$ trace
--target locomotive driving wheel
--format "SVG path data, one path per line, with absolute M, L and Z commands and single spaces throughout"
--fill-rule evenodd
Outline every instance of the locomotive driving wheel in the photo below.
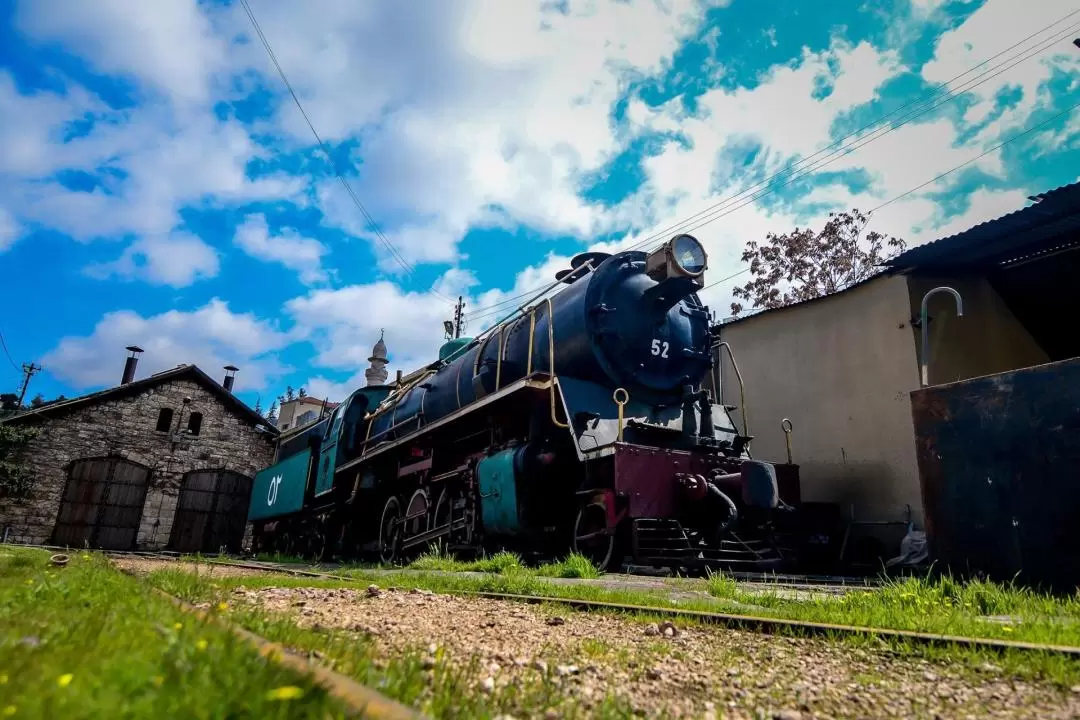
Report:
M 601 500 L 591 500 L 580 507 L 575 520 L 573 550 L 589 559 L 600 571 L 605 571 L 612 558 L 615 547 L 615 537 L 614 528 L 608 528 L 607 511 L 606 505 Z
M 396 496 L 391 495 L 384 506 L 380 521 L 378 546 L 380 560 L 384 563 L 392 563 L 397 557 L 402 537 L 402 513 L 401 504 Z

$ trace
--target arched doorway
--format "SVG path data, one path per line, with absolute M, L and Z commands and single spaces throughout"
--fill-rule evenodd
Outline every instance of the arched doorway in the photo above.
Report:
M 179 552 L 217 553 L 224 546 L 228 551 L 239 552 L 246 524 L 253 479 L 234 471 L 215 469 L 192 471 L 184 475 L 170 536 L 169 549 Z
M 118 457 L 82 458 L 71 463 L 52 539 L 52 544 L 69 547 L 90 547 L 111 550 L 130 550 L 135 549 L 151 472 L 149 468 Z

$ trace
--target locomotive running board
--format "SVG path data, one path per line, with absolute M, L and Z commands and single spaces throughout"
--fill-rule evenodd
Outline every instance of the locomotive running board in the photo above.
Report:
M 429 424 L 426 424 L 404 436 L 371 451 L 342 465 L 335 470 L 335 475 L 346 471 L 381 454 L 412 441 L 421 436 L 478 409 L 525 389 L 548 390 L 552 386 L 553 380 L 537 380 L 532 377 L 547 375 L 540 373 L 528 378 L 522 379 L 465 406 L 456 411 Z

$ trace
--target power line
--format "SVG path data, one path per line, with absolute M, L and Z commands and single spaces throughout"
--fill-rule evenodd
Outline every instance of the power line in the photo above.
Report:
M 0 332 L 0 348 L 2 348 L 4 354 L 15 371 L 21 374 L 23 371 L 12 357 L 6 345 L 2 332 Z
M 247 0 L 240 0 L 243 7 L 273 64 L 308 126 L 328 160 L 336 176 L 377 237 L 407 273 L 414 277 L 414 269 L 401 255 L 390 240 L 386 237 L 362 203 L 343 173 L 310 119 L 275 55 L 269 42 L 262 30 Z M 454 302 L 431 286 L 427 291 L 447 302 Z
M 808 176 L 839 158 L 851 153 L 909 123 L 913 120 L 964 94 L 1036 55 L 1074 32 L 1080 24 L 1074 24 L 1048 40 L 1040 40 L 1035 46 L 1016 54 L 951 90 L 935 103 L 930 104 L 940 92 L 954 82 L 1074 16 L 1080 13 L 1079 9 L 1065 15 L 967 70 L 932 88 L 928 91 L 879 118 L 842 137 L 828 146 L 753 185 L 623 249 L 631 250 L 659 239 L 661 245 L 669 232 L 690 232 L 713 222 L 749 205 L 779 189 Z M 801 165 L 876 126 L 913 105 L 916 110 L 903 115 L 898 123 L 879 133 L 883 128 L 879 127 L 869 137 L 859 138 L 849 147 L 835 150 L 809 168 L 805 168 L 774 188 L 772 182 L 786 175 L 790 175 Z M 470 316 L 472 320 L 498 313 L 482 312 L 510 302 L 506 300 L 488 306 L 477 308 Z M 734 208 L 729 206 L 763 184 L 768 186 Z M 683 227 L 704 216 L 710 216 L 689 228 Z
M 796 181 L 807 177 L 829 164 L 902 127 L 917 118 L 951 101 L 1033 57 L 1072 33 L 1080 24 L 1076 24 L 1047 41 L 1043 40 L 1040 45 L 1017 60 L 1015 55 L 953 89 L 938 101 L 930 105 L 939 90 L 1065 19 L 1080 12 L 1079 9 L 955 77 L 871 123 L 864 126 L 791 166 L 768 177 L 730 197 L 702 210 L 687 218 L 626 248 L 633 249 L 662 238 L 672 231 L 688 232 L 683 226 L 709 214 L 708 221 L 694 225 L 693 230 L 749 205 Z M 911 105 L 916 105 L 915 110 L 904 115 L 897 124 L 875 130 L 867 137 L 858 139 L 848 147 L 834 150 L 824 158 L 792 175 L 787 181 L 773 186 L 774 181 L 793 171 L 796 167 L 891 117 Z M 765 189 L 730 210 L 725 208 L 762 185 L 768 185 Z M 1014 59 L 1013 63 L 1002 69 L 997 70 Z
M 870 213 L 875 212 L 927 186 L 956 171 L 973 163 L 991 153 L 1001 148 L 1070 113 L 1080 107 L 1080 101 L 1028 129 L 1013 136 L 973 158 L 893 198 L 872 209 Z
M 869 225 L 870 217 L 879 210 L 927 186 L 932 184 L 949 175 L 968 166 L 989 154 L 998 150 L 1040 129 L 1080 108 L 1080 100 L 1064 110 L 1023 131 L 1016 134 L 990 148 L 977 156 L 957 165 L 933 178 L 897 195 L 867 212 L 867 221 L 863 228 Z M 738 271 L 706 285 L 696 292 L 699 293 L 740 276 L 752 270 L 749 266 Z

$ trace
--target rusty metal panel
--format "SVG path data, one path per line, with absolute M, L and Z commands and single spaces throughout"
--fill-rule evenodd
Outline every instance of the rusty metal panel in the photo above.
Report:
M 1022 582 L 1056 588 L 1074 588 L 1080 581 L 1080 533 L 1075 532 L 1080 509 L 1080 358 L 913 391 L 911 397 L 917 456 L 928 540 L 938 561 L 958 573 L 984 573 L 994 580 L 1009 581 L 1015 577 Z

